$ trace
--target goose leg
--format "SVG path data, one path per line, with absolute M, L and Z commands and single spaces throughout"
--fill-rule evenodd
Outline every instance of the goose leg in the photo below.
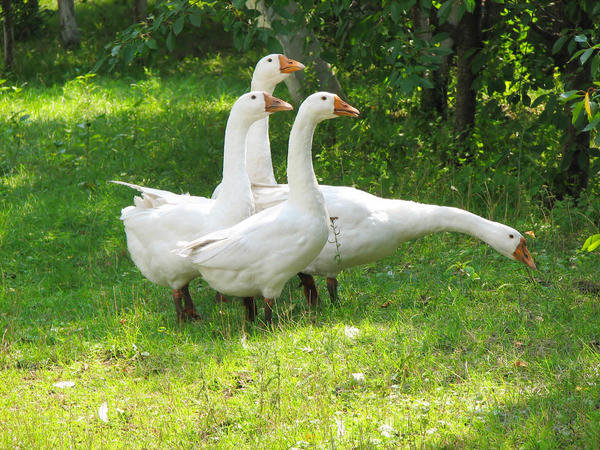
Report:
M 230 301 L 222 294 L 218 292 L 216 292 L 215 298 L 215 302 L 219 303 L 221 302 L 226 303 Z
M 257 308 L 256 310 L 256 303 L 254 299 L 254 297 L 244 297 L 243 299 L 245 310 L 246 316 L 246 320 L 252 322 L 256 321 L 255 320 Z
M 265 303 L 265 323 L 269 326 L 272 322 L 272 308 L 275 300 L 266 298 L 264 299 Z
M 338 282 L 336 278 L 327 278 L 327 287 L 330 297 L 332 304 L 339 306 L 338 289 Z
M 172 289 L 172 296 L 174 303 L 177 315 L 178 320 L 180 323 L 183 319 L 184 313 L 182 306 L 182 299 L 184 296 L 183 290 L 179 289 Z
M 309 306 L 316 306 L 320 301 L 314 278 L 310 275 L 302 273 L 298 273 L 302 285 L 304 289 L 304 294 Z
M 187 284 L 180 289 L 183 294 L 184 304 L 184 308 L 183 312 L 185 320 L 196 320 L 200 319 L 200 315 L 196 311 L 194 304 L 189 291 L 189 284 Z

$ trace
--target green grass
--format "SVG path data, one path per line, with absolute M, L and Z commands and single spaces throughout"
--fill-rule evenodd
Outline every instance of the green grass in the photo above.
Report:
M 427 137 L 418 118 L 394 118 L 374 87 L 367 92 L 358 82 L 349 91 L 349 100 L 366 113 L 361 121 L 339 119 L 320 126 L 315 136 L 315 168 L 322 182 L 352 184 L 378 194 L 459 206 L 537 234 L 528 244 L 540 269 L 532 282 L 524 268 L 470 238 L 446 233 L 404 244 L 394 257 L 346 272 L 340 276 L 341 308 L 332 308 L 327 301 L 314 312 L 307 309 L 295 279 L 290 282 L 278 302 L 274 329 L 244 325 L 241 303 L 214 304 L 212 292 L 199 280 L 191 289 L 203 321 L 178 325 L 168 289 L 146 282 L 129 259 L 118 211 L 131 203 L 134 192 L 107 182 L 116 179 L 208 196 L 220 179 L 223 133 L 228 110 L 235 98 L 246 90 L 256 55 L 241 56 L 227 52 L 156 70 L 90 78 L 53 74 L 52 83 L 34 78 L 14 82 L 23 89 L 0 92 L 0 448 L 199 448 L 396 448 L 400 447 L 493 448 L 594 448 L 600 440 L 600 309 L 598 299 L 598 254 L 578 254 L 583 237 L 598 231 L 586 217 L 597 217 L 598 201 L 584 196 L 578 207 L 565 200 L 550 211 L 543 207 L 533 178 L 519 178 L 495 168 L 479 168 L 483 174 L 442 167 L 434 147 L 443 144 L 444 130 Z M 293 113 L 272 115 L 272 144 L 277 175 L 284 180 L 286 140 Z M 508 149 L 513 143 L 507 126 L 495 130 Z M 108 423 L 99 419 L 98 409 L 108 403 Z M 74 387 L 55 387 L 58 381 L 74 381 Z M 352 374 L 363 374 L 365 381 L 355 381 Z M 275 94 L 289 98 L 283 86 Z M 318 280 L 320 292 L 326 294 L 323 280 Z

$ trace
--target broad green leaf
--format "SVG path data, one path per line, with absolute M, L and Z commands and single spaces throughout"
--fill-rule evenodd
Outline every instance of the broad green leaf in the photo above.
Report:
M 156 50 L 158 49 L 158 45 L 155 39 L 153 38 L 151 38 L 146 41 L 145 42 L 146 46 L 151 49 Z
M 576 35 L 574 38 L 575 41 L 581 43 L 583 43 L 587 42 L 588 39 L 587 36 L 583 35 Z
M 570 62 L 577 58 L 587 50 L 585 49 L 580 49 L 572 55 L 568 62 Z
M 435 44 L 440 43 L 450 37 L 450 34 L 446 32 L 442 32 L 434 35 L 431 39 L 431 44 Z
M 475 7 L 475 0 L 463 0 L 466 10 L 470 13 L 472 13 L 474 11 Z
M 398 24 L 400 21 L 402 16 L 403 10 L 400 5 L 396 2 L 392 2 L 391 5 L 390 9 L 391 17 L 394 23 Z
M 189 16 L 190 23 L 194 26 L 196 27 L 200 27 L 202 23 L 202 16 L 199 14 L 193 14 Z
M 136 52 L 134 45 L 130 45 L 126 47 L 123 53 L 123 61 L 125 65 L 129 65 L 132 62 Z
M 595 48 L 589 48 L 581 55 L 580 60 L 581 64 L 584 65 L 585 63 L 593 53 L 594 49 Z
M 560 94 L 560 100 L 563 101 L 568 101 L 578 96 L 579 91 L 577 90 L 571 90 Z
M 597 118 L 589 123 L 582 131 L 583 132 L 591 131 L 592 130 L 597 128 L 600 124 L 600 117 Z
M 565 36 L 561 36 L 554 44 L 552 48 L 552 54 L 556 54 L 557 53 L 561 50 L 565 43 L 569 38 L 571 36 L 566 35 Z
M 453 0 L 446 0 L 437 11 L 437 14 L 440 20 L 441 25 L 442 24 L 446 22 L 451 13 L 453 5 Z
M 600 246 L 600 239 L 599 239 L 595 241 L 587 248 L 588 252 L 592 252 L 593 251 Z
M 184 24 L 185 20 L 185 16 L 181 14 L 181 16 L 177 18 L 173 25 L 173 32 L 175 35 L 179 35 L 183 29 Z
M 169 32 L 169 33 L 166 40 L 166 45 L 169 52 L 173 52 L 175 48 L 175 37 L 173 33 L 171 32 Z
M 600 234 L 596 234 L 587 238 L 582 247 L 582 250 L 590 252 L 597 248 L 600 244 Z
M 581 102 L 576 103 L 574 109 L 573 107 L 572 124 L 574 125 L 579 117 L 579 116 L 582 111 L 584 106 L 584 102 L 583 102 L 579 101 Z
M 534 108 L 538 106 L 546 100 L 548 96 L 547 94 L 543 94 L 539 96 L 532 102 L 531 107 Z

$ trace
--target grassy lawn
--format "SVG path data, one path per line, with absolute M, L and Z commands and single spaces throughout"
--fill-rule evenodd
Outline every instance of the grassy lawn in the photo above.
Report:
M 346 272 L 340 277 L 341 308 L 328 305 L 324 280 L 317 280 L 325 301 L 316 311 L 307 309 L 296 279 L 291 281 L 278 302 L 274 329 L 243 324 L 242 303 L 215 304 L 212 292 L 198 279 L 191 289 L 203 321 L 178 324 L 169 291 L 145 280 L 129 259 L 119 211 L 132 202 L 133 191 L 107 182 L 116 179 L 208 196 L 220 179 L 224 127 L 228 110 L 238 95 L 246 91 L 256 55 L 225 54 L 184 61 L 166 73 L 148 70 L 135 76 L 68 77 L 68 82 L 28 82 L 0 94 L 0 448 L 234 448 L 395 448 L 399 447 L 496 448 L 593 448 L 600 440 L 600 317 L 597 256 L 577 253 L 585 236 L 595 231 L 582 211 L 563 201 L 551 212 L 530 197 L 527 184 L 518 198 L 507 190 L 486 196 L 450 190 L 449 185 L 470 185 L 469 179 L 433 169 L 423 148 L 409 132 L 391 137 L 403 149 L 420 149 L 423 158 L 379 158 L 399 121 L 379 110 L 376 90 L 365 93 L 360 84 L 349 89 L 349 102 L 367 112 L 358 124 L 340 120 L 320 126 L 314 138 L 315 169 L 321 182 L 354 184 L 373 193 L 463 207 L 538 235 L 527 244 L 540 269 L 532 280 L 524 268 L 465 235 L 435 235 L 402 245 L 394 257 Z M 272 144 L 277 176 L 284 180 L 287 136 L 294 114 L 272 116 Z M 368 148 L 357 138 L 368 127 L 381 137 Z M 289 99 L 283 86 L 275 94 Z

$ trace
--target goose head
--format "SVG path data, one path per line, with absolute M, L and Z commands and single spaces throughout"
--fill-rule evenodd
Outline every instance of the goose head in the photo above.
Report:
M 335 94 L 324 92 L 318 92 L 307 97 L 300 107 L 299 112 L 301 111 L 309 116 L 314 118 L 317 122 L 328 119 L 334 118 L 338 116 L 347 116 L 356 117 L 360 114 L 359 110 L 344 102 L 340 97 Z
M 292 110 L 292 105 L 263 91 L 253 91 L 239 97 L 233 106 L 231 111 L 231 115 L 243 118 L 251 123 L 264 118 L 274 112 Z
M 532 269 L 536 269 L 536 266 L 527 248 L 525 239 L 519 232 L 512 228 L 502 224 L 497 223 L 495 229 L 491 231 L 489 237 L 485 239 L 487 243 L 500 253 L 510 259 L 522 262 L 523 263 Z
M 289 58 L 281 54 L 270 54 L 259 60 L 254 69 L 252 80 L 252 85 L 257 86 L 256 88 L 272 92 L 277 84 L 285 79 L 292 73 L 299 70 L 302 70 L 306 67 L 301 63 L 295 60 Z

